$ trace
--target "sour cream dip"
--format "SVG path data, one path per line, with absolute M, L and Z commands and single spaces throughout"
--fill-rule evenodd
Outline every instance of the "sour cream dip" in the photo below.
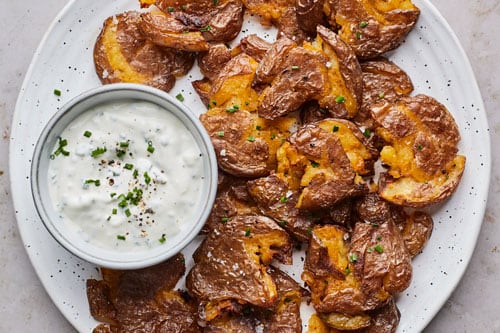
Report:
M 124 101 L 120 100 L 97 105 L 78 116 L 62 131 L 58 140 L 53 148 L 48 166 L 47 179 L 49 193 L 54 209 L 63 221 L 72 227 L 84 241 L 104 248 L 127 251 L 141 251 L 168 244 L 169 240 L 182 230 L 184 222 L 192 219 L 197 212 L 194 208 L 201 199 L 202 189 L 207 181 L 204 176 L 202 151 L 188 128 L 175 116 L 153 103 L 144 101 Z

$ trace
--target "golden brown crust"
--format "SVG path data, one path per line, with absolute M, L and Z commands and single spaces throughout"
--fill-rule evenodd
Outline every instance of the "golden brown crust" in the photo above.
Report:
M 120 82 L 129 82 L 146 84 L 169 92 L 175 82 L 175 76 L 182 75 L 192 66 L 194 58 L 184 53 L 171 49 L 160 48 L 146 39 L 142 34 L 139 28 L 139 12 L 127 12 L 108 18 L 104 23 L 103 28 L 95 43 L 93 56 L 97 75 L 104 84 Z
M 421 11 L 408 0 L 401 0 L 388 2 L 379 0 L 375 1 L 355 0 L 334 0 L 333 3 L 335 19 L 333 20 L 340 26 L 339 35 L 343 41 L 351 46 L 356 54 L 361 59 L 373 58 L 380 55 L 399 46 L 403 40 L 415 24 Z
M 460 138 L 456 123 L 446 107 L 431 97 L 424 95 L 404 96 L 394 103 L 384 101 L 372 107 L 372 115 L 378 127 L 376 131 L 386 143 L 381 152 L 381 162 L 390 167 L 386 174 L 382 172 L 379 183 L 379 192 L 382 197 L 397 204 L 418 207 L 422 207 L 442 201 L 449 197 L 455 190 L 462 175 L 465 165 L 465 157 L 457 154 L 457 144 Z

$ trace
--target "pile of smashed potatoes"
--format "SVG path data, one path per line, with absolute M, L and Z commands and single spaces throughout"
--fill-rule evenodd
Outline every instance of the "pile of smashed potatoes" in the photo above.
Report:
M 204 78 L 191 83 L 207 108 L 200 117 L 215 147 L 220 172 L 216 202 L 203 230 L 205 238 L 193 255 L 194 265 L 188 272 L 182 254 L 150 268 L 131 271 L 118 271 L 102 268 L 102 280 L 87 280 L 87 290 L 91 313 L 100 323 L 93 332 L 302 332 L 304 326 L 309 333 L 338 332 L 395 332 L 401 318 L 394 297 L 409 286 L 412 276 L 412 258 L 421 252 L 433 229 L 433 220 L 424 208 L 447 199 L 456 189 L 464 169 L 465 157 L 457 154 L 460 136 L 454 119 L 444 105 L 426 95 L 412 95 L 413 84 L 403 69 L 381 55 L 398 47 L 416 23 L 420 10 L 407 0 L 141 0 L 141 10 L 125 12 L 107 19 L 95 44 L 94 59 L 97 74 L 103 83 L 124 82 L 143 83 L 169 92 L 177 78 L 186 74 L 196 61 Z M 276 41 L 272 43 L 250 33 L 231 49 L 228 43 L 240 33 L 245 12 L 259 18 L 261 24 L 277 27 Z M 277 267 L 292 264 L 292 253 L 306 248 L 303 259 L 302 284 Z M 300 308 L 304 301 L 316 310 L 306 323 L 301 323 Z M 185 278 L 185 290 L 175 290 L 178 281 Z

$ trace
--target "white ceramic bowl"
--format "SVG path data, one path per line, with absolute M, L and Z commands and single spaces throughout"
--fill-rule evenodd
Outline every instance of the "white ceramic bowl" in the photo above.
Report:
M 188 108 L 173 97 L 162 91 L 142 85 L 130 84 L 111 84 L 94 89 L 84 93 L 71 100 L 57 112 L 53 116 L 43 130 L 35 147 L 31 171 L 31 184 L 34 201 L 39 217 L 49 232 L 62 246 L 75 255 L 85 260 L 100 266 L 115 269 L 134 269 L 149 266 L 167 259 L 180 251 L 198 234 L 207 218 L 214 202 L 217 186 L 217 168 L 216 157 L 210 139 L 199 120 Z M 156 104 L 179 119 L 190 131 L 202 153 L 203 173 L 204 179 L 200 201 L 196 203 L 194 218 L 184 222 L 183 227 L 180 232 L 163 244 L 146 250 L 129 252 L 101 247 L 85 240 L 72 228 L 61 217 L 54 207 L 49 191 L 48 173 L 50 157 L 62 131 L 77 117 L 89 109 L 104 103 L 123 101 L 144 101 Z

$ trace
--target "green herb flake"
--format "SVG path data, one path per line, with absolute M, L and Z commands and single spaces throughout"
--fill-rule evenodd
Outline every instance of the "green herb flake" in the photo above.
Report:
M 372 253 L 374 249 L 370 247 L 368 248 L 367 249 L 367 253 Z
M 147 185 L 149 185 L 151 181 L 151 177 L 149 176 L 147 172 L 144 172 L 143 177 L 144 175 L 144 180 Z
M 155 149 L 153 146 L 152 142 L 150 141 L 148 141 L 148 145 L 147 150 L 149 153 L 154 153 Z
M 252 142 L 256 141 L 255 140 L 254 136 L 251 135 L 247 137 L 247 141 Z
M 249 237 L 251 233 L 251 230 L 248 226 L 245 231 L 245 236 L 248 237 Z
M 379 92 L 378 97 L 379 99 L 383 99 L 385 96 L 386 95 L 382 92 Z
M 129 142 L 127 141 L 123 141 L 125 142 L 120 142 L 119 144 L 120 148 L 128 148 L 129 146 Z
M 365 129 L 363 133 L 364 136 L 368 138 L 371 136 L 371 130 L 367 129 Z
M 379 237 L 378 235 L 376 239 L 379 241 L 380 241 L 382 240 L 382 236 L 380 234 Z
M 417 147 L 418 150 L 422 150 L 423 148 L 423 147 L 420 143 Z
M 69 151 L 65 150 L 64 147 L 66 147 L 68 144 L 67 140 L 60 137 L 58 139 L 58 147 L 50 157 L 52 159 L 56 158 L 54 157 L 60 155 L 67 156 L 70 154 Z
M 349 275 L 351 272 L 350 268 L 348 267 L 346 267 L 345 270 L 345 275 Z
M 224 131 L 219 131 L 218 133 L 217 131 L 217 136 L 222 137 L 224 137 L 225 133 Z
M 335 102 L 340 104 L 345 102 L 345 100 L 346 100 L 344 96 L 340 95 L 335 98 Z
M 213 0 L 214 7 L 215 6 L 217 6 L 219 2 L 218 0 Z
M 174 12 L 175 10 L 175 8 L 173 7 L 168 7 L 168 12 Z
M 279 223 L 279 224 L 281 227 L 285 227 L 287 225 L 287 221 L 283 220 L 282 219 Z
M 86 184 L 94 184 L 96 187 L 100 186 L 100 180 L 98 179 L 88 179 L 83 182 Z
M 283 203 L 287 202 L 288 200 L 289 199 L 285 196 L 283 196 L 280 198 L 280 202 Z
M 183 95 L 181 94 L 183 93 L 178 93 L 176 96 L 175 95 L 176 99 L 182 102 L 185 100 Z
M 210 29 L 212 29 L 210 25 L 206 25 L 206 26 L 199 29 L 200 32 L 208 32 L 212 30 Z
M 132 215 L 130 211 L 131 210 L 127 208 L 124 212 L 127 217 L 130 217 Z
M 381 245 L 377 244 L 374 248 L 376 252 L 377 251 L 379 253 L 383 253 L 384 251 Z
M 94 158 L 98 157 L 103 154 L 107 151 L 106 147 L 99 147 L 95 149 L 91 152 L 91 156 Z
M 53 92 L 53 94 L 59 97 L 60 95 L 61 97 L 61 90 L 57 89 L 54 89 Z
M 225 110 L 229 113 L 233 113 L 239 110 L 239 105 L 233 104 L 233 106 L 229 108 L 228 108 Z
M 182 5 L 181 7 L 182 11 L 184 11 L 188 8 L 187 7 L 186 5 Z
M 290 69 L 294 70 L 298 70 L 300 67 L 296 65 L 294 65 L 290 67 L 292 68 Z
M 83 133 L 83 137 L 84 136 L 88 138 L 90 138 L 92 134 L 93 133 L 87 130 Z
M 163 233 L 159 239 L 159 242 L 162 244 L 166 242 L 166 235 L 164 234 Z
M 221 220 L 221 222 L 226 222 L 230 219 L 227 217 L 222 217 Z
M 122 158 L 126 153 L 126 151 L 124 150 L 117 149 L 116 151 L 116 155 L 118 158 Z
M 121 240 L 125 241 L 126 239 L 127 238 L 123 235 L 117 235 L 117 239 L 120 240 Z
M 356 33 L 356 37 L 358 40 L 361 39 L 361 31 L 357 30 Z
M 127 163 L 124 165 L 124 169 L 131 170 L 134 168 L 133 164 Z
M 137 178 L 139 173 L 137 169 L 134 169 L 133 174 L 133 178 L 136 179 Z
M 333 132 L 338 132 L 339 130 L 339 126 L 335 125 L 334 124 L 332 131 Z
M 313 161 L 311 161 L 311 166 L 314 168 L 318 168 L 320 165 L 320 163 Z
M 118 194 L 115 192 L 112 193 L 110 193 L 110 197 L 113 198 Z
M 366 28 L 368 26 L 368 22 L 364 21 L 360 22 L 359 26 L 362 28 Z
M 260 125 L 257 125 L 256 128 L 256 130 L 260 131 L 262 128 Z
M 355 253 L 351 253 L 349 256 L 349 261 L 353 262 L 357 262 L 358 258 L 356 254 Z
M 112 214 L 115 215 L 117 214 L 117 209 L 115 208 L 112 209 Z
M 276 134 L 271 134 L 270 139 L 273 140 L 276 138 Z

